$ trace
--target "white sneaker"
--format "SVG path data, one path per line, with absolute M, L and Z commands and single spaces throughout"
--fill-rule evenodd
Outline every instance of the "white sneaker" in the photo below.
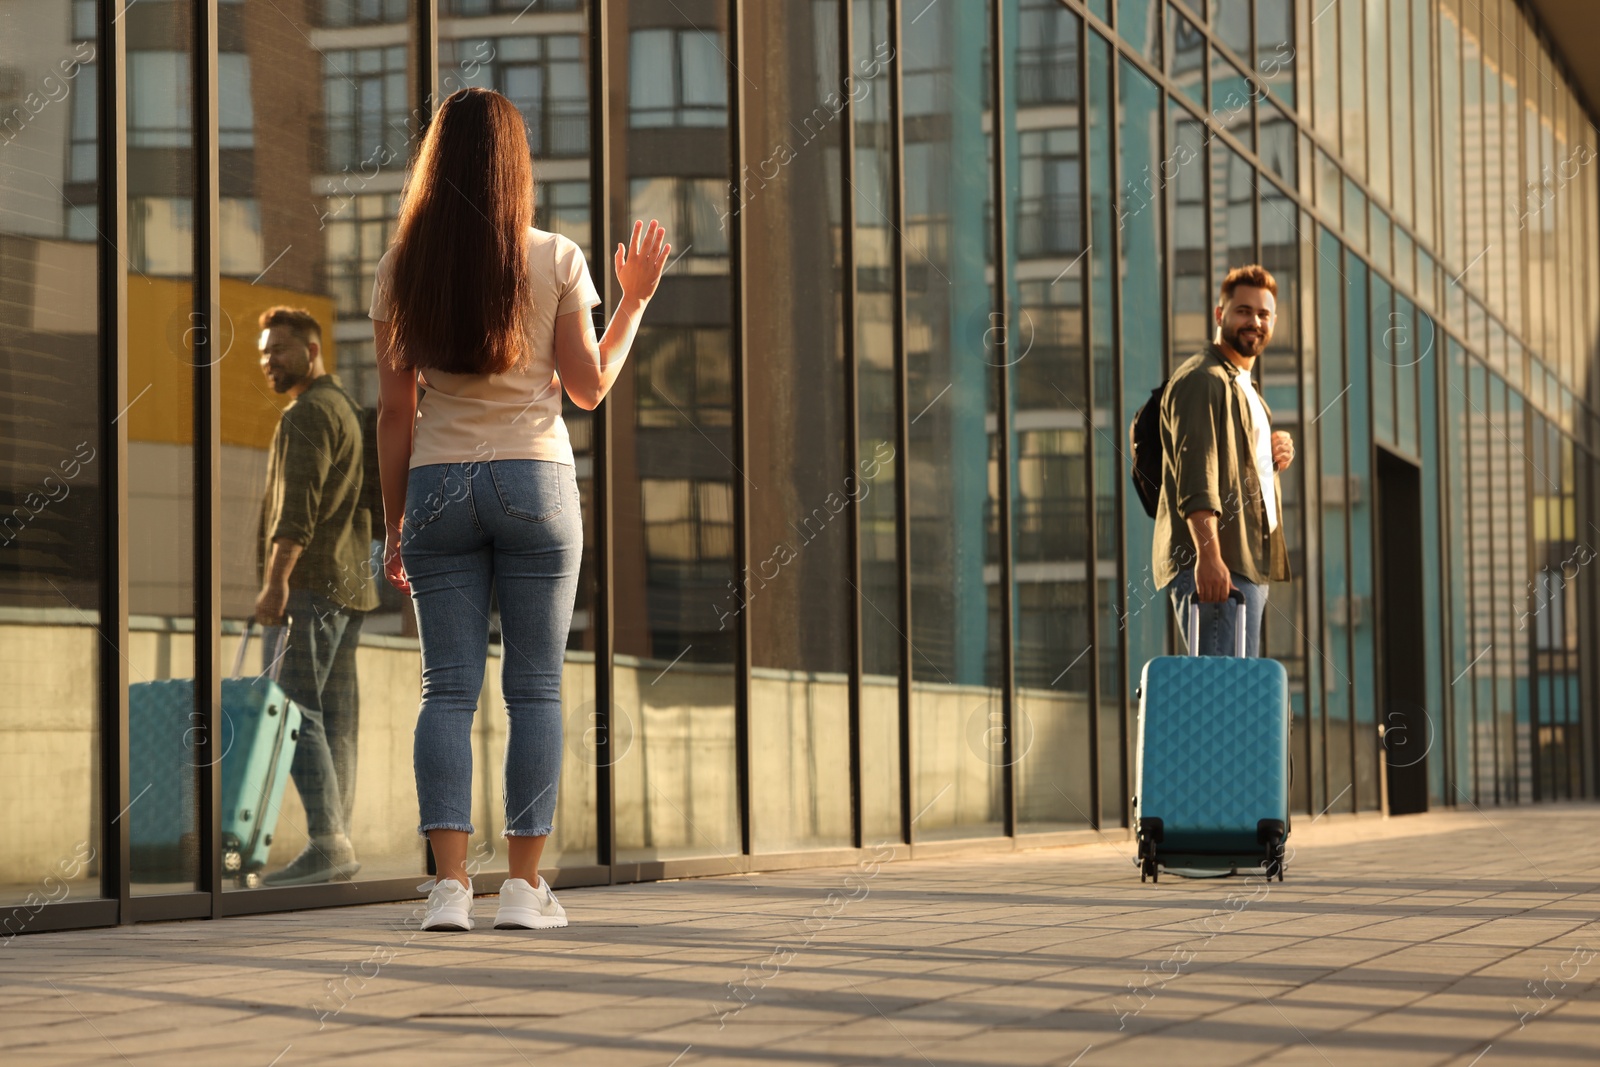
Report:
M 429 893 L 426 914 L 421 923 L 421 930 L 467 931 L 473 928 L 472 908 L 473 896 L 470 883 L 464 887 L 452 877 L 439 880 L 431 880 L 418 886 L 418 891 Z
M 565 927 L 567 923 L 566 913 L 541 875 L 536 888 L 523 879 L 508 879 L 501 885 L 500 902 L 494 924 L 495 929 L 545 929 Z

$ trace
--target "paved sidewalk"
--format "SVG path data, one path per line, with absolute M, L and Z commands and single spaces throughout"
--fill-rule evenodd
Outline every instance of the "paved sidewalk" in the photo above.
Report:
M 1600 851 L 1597 806 L 1297 823 L 1288 880 L 1139 881 L 1126 844 L 564 891 L 572 927 L 543 933 L 492 931 L 493 898 L 478 901 L 479 929 L 464 935 L 405 930 L 415 903 L 19 937 L 0 948 L 0 1061 L 10 1064 L 400 1065 L 928 1064 L 1225 1065 L 1574 1064 L 1600 1061 Z

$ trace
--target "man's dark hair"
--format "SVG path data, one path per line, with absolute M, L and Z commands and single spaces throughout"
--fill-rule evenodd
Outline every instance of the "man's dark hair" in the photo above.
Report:
M 260 329 L 265 330 L 280 326 L 289 328 L 297 338 L 308 347 L 314 341 L 320 344 L 321 338 L 320 327 L 315 317 L 308 310 L 279 305 L 268 309 L 260 314 L 259 321 Z
M 1222 306 L 1227 304 L 1236 288 L 1242 286 L 1265 289 L 1276 298 L 1277 294 L 1277 284 L 1272 274 L 1259 264 L 1251 264 L 1246 266 L 1235 268 L 1227 274 L 1222 284 L 1218 304 Z

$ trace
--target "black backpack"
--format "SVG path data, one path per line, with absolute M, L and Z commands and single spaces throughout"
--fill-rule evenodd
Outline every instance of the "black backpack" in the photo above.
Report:
M 1163 475 L 1163 450 L 1160 431 L 1162 401 L 1169 379 L 1151 391 L 1150 397 L 1134 416 L 1129 428 L 1129 436 L 1132 464 L 1132 481 L 1139 498 L 1149 516 L 1155 517 L 1158 509 Z

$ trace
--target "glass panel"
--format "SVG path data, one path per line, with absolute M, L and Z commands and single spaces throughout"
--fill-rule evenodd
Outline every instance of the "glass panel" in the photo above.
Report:
M 1504 164 L 1509 152 L 1502 128 L 1502 107 L 1500 5 L 1499 0 L 1485 0 L 1481 9 L 1482 21 L 1483 72 L 1482 125 L 1484 176 L 1480 196 L 1485 218 L 1485 240 L 1488 249 L 1483 265 L 1486 269 L 1479 279 L 1490 307 L 1503 316 L 1505 309 L 1506 276 L 1509 264 L 1517 264 L 1517 260 L 1507 258 L 1508 236 L 1504 227 L 1508 189 L 1503 187 Z
M 1261 262 L 1277 281 L 1277 320 L 1258 372 L 1263 395 L 1273 413 L 1273 429 L 1290 432 L 1300 453 L 1295 463 L 1279 476 L 1282 499 L 1283 527 L 1293 581 L 1273 585 L 1264 621 L 1264 653 L 1282 662 L 1288 672 L 1294 720 L 1293 726 L 1295 761 L 1303 766 L 1308 734 L 1304 624 L 1307 548 L 1303 531 L 1305 499 L 1303 476 L 1315 454 L 1305 440 L 1302 423 L 1299 355 L 1302 324 L 1301 306 L 1300 241 L 1294 204 L 1266 182 L 1261 183 Z M 1309 806 L 1310 767 L 1296 774 L 1294 805 L 1300 811 Z
M 1420 320 L 1413 304 L 1397 292 L 1394 325 L 1403 325 L 1407 332 L 1404 346 L 1396 345 L 1391 349 L 1395 379 L 1395 441 L 1400 450 L 1410 455 L 1419 455 L 1418 416 L 1418 383 L 1420 363 L 1434 357 L 1433 349 L 1436 340 L 1431 321 Z
M 1343 297 L 1347 286 L 1339 267 L 1345 260 L 1344 251 L 1330 232 L 1319 229 L 1318 270 L 1318 373 L 1316 425 L 1321 466 L 1321 553 L 1324 641 L 1320 667 L 1323 678 L 1327 778 L 1325 803 L 1332 812 L 1355 811 L 1351 710 L 1352 692 L 1350 656 L 1352 609 L 1346 555 L 1347 502 L 1351 494 L 1345 464 L 1348 379 L 1345 370 Z
M 194 485 L 192 314 L 194 304 L 192 143 L 187 42 L 191 0 L 180 0 L 169 8 L 132 6 L 127 12 L 129 92 L 128 121 L 128 369 L 129 717 L 130 824 L 134 893 L 154 893 L 193 889 L 198 872 L 197 767 L 195 715 L 203 715 L 194 697 Z M 215 350 L 225 354 L 233 340 L 225 320 Z
M 1333 226 L 1339 226 L 1342 220 L 1343 200 L 1343 178 L 1333 157 L 1318 148 L 1315 153 L 1315 204 Z
M 1151 307 L 1160 306 L 1165 273 L 1160 201 L 1136 191 L 1158 166 L 1163 118 L 1160 92 L 1154 84 L 1124 58 L 1118 72 L 1118 139 L 1122 179 L 1117 214 L 1121 231 L 1117 269 L 1119 273 L 1121 358 L 1123 390 L 1118 435 L 1164 379 L 1161 318 L 1148 313 Z M 1165 593 L 1153 585 L 1150 554 L 1155 525 L 1132 495 L 1123 492 L 1123 552 L 1127 565 L 1122 632 L 1127 645 L 1128 677 L 1121 691 L 1131 701 L 1145 661 L 1165 651 L 1169 602 Z M 1124 760 L 1124 782 L 1131 781 L 1130 761 Z M 1103 760 L 1101 768 L 1103 782 L 1109 768 Z
M 1442 0 L 1438 25 L 1439 39 L 1441 120 L 1440 140 L 1441 174 L 1442 180 L 1440 189 L 1444 222 L 1441 238 L 1444 262 L 1453 276 L 1464 267 L 1462 180 L 1464 173 L 1462 131 L 1461 48 L 1458 0 Z
M 1410 9 L 1405 2 L 1383 4 L 1387 11 L 1388 85 L 1386 90 L 1393 103 L 1388 110 L 1391 126 L 1388 146 L 1391 151 L 1393 181 L 1390 199 L 1396 218 L 1408 224 L 1412 222 L 1414 202 L 1412 164 L 1414 123 L 1412 89 L 1413 66 L 1415 59 L 1412 49 Z M 1418 43 L 1418 50 L 1425 53 L 1429 43 L 1423 37 Z M 1372 20 L 1375 26 L 1382 26 L 1382 14 Z
M 1032 831 L 1092 825 L 1090 720 L 1090 684 L 1094 665 L 1087 527 L 1093 516 L 1088 490 L 1091 428 L 1083 313 L 1084 285 L 1079 114 L 1075 83 L 1066 106 L 1019 106 L 1016 122 L 1008 122 L 1007 154 L 1020 153 L 1009 191 L 1008 245 L 1016 258 L 1007 264 L 1006 279 L 1023 328 L 1012 336 L 1018 345 L 1032 337 L 1025 359 L 1018 350 L 1010 353 L 1014 411 L 1010 419 L 1013 451 L 1012 528 L 1016 614 L 1015 648 L 1016 726 L 1014 737 L 1019 824 Z M 1054 43 L 1059 67 L 1078 71 L 1079 19 L 1054 0 L 1023 3 L 1022 41 Z M 1002 748 L 983 746 L 994 757 L 1004 757 Z M 1018 64 L 1028 54 L 1016 49 Z
M 1297 190 L 1298 182 L 1296 126 L 1280 108 L 1265 100 L 1260 107 L 1260 139 L 1259 154 L 1266 168 L 1283 181 L 1290 190 Z
M 1421 514 L 1422 518 L 1423 604 L 1441 605 L 1446 575 L 1460 568 L 1453 567 L 1444 542 L 1444 518 L 1453 513 L 1442 496 L 1443 480 L 1453 474 L 1441 470 L 1439 445 L 1438 376 L 1441 367 L 1442 343 L 1433 320 L 1402 305 L 1403 312 L 1413 314 L 1414 325 L 1411 357 L 1417 361 L 1405 370 L 1402 380 L 1419 380 L 1418 393 L 1420 412 L 1419 454 L 1422 485 Z M 1445 774 L 1451 744 L 1445 733 L 1447 680 L 1455 677 L 1454 607 L 1450 619 L 1437 610 L 1423 612 L 1426 682 L 1425 724 L 1428 730 L 1427 767 L 1431 803 L 1455 802 L 1447 795 Z M 1402 413 L 1402 434 L 1406 424 Z
M 1533 788 L 1541 798 L 1552 796 L 1554 744 L 1550 651 L 1556 614 L 1552 609 L 1557 587 L 1558 550 L 1557 531 L 1558 498 L 1546 480 L 1550 467 L 1550 425 L 1541 417 L 1530 412 L 1529 484 L 1532 525 L 1529 547 L 1536 570 L 1516 606 L 1518 640 L 1528 642 L 1527 654 L 1538 675 L 1530 694 L 1530 714 Z
M 1247 148 L 1253 150 L 1255 146 L 1253 106 L 1259 95 L 1259 90 L 1251 85 L 1241 69 L 1228 60 L 1221 51 L 1212 51 L 1211 71 L 1213 106 L 1210 115 L 1211 123 L 1232 134 Z
M 731 302 L 727 252 L 729 141 L 725 107 L 691 107 L 675 69 L 672 95 L 647 99 L 660 113 L 644 124 L 635 110 L 626 136 L 610 147 L 627 182 L 614 183 L 610 210 L 613 233 L 628 233 L 636 217 L 664 220 L 678 260 L 667 270 L 634 349 L 635 372 L 623 375 L 608 403 L 612 436 L 615 602 L 614 721 L 635 731 L 615 767 L 615 841 L 621 862 L 732 854 L 740 850 L 741 828 L 736 775 L 734 641 L 743 608 L 762 592 L 763 579 L 756 567 L 740 579 L 734 565 L 733 497 L 736 481 L 754 492 L 733 463 Z M 672 0 L 648 0 L 630 9 L 635 23 L 671 29 L 677 42 L 693 39 L 710 42 L 710 67 L 696 76 L 701 82 L 727 76 L 724 8 L 697 22 Z M 629 64 L 626 38 L 616 34 L 611 69 L 629 72 L 632 101 L 640 100 L 639 81 L 654 76 Z M 762 195 L 755 179 L 747 178 L 741 192 L 746 199 Z
M 26 0 L 0 8 L 0 67 L 17 80 L 7 111 L 0 169 L 0 287 L 5 293 L 0 325 L 0 450 L 0 645 L 5 651 L 0 680 L 6 691 L 0 800 L 9 820 L 0 849 L 0 906 L 21 905 L 3 916 L 6 937 L 27 930 L 45 902 L 100 897 L 101 787 L 100 599 L 104 590 L 102 392 L 99 322 L 96 147 L 98 140 L 94 36 L 97 5 Z M 142 839 L 158 838 L 166 857 L 135 849 L 135 876 L 154 882 L 165 862 L 181 881 L 193 877 L 192 848 L 179 848 L 193 828 L 190 703 L 148 706 L 162 721 L 135 720 L 145 757 L 129 800 L 155 784 L 165 822 L 141 818 Z M 183 343 L 188 279 L 164 279 L 177 316 L 168 348 L 168 323 L 157 310 L 130 336 L 129 401 L 150 386 L 154 411 L 186 416 Z M 135 514 L 146 537 L 165 536 L 189 514 L 183 492 L 171 493 L 175 514 L 167 520 L 152 489 L 187 489 L 164 469 L 145 478 L 129 464 L 143 507 Z M 157 675 L 151 640 L 139 633 L 130 651 L 129 681 L 148 682 Z M 129 427 L 147 437 L 159 422 L 131 407 Z M 182 582 L 187 527 L 173 563 Z M 188 599 L 179 597 L 172 614 L 192 614 Z
M 1096 712 L 1099 722 L 1100 826 L 1122 825 L 1129 796 L 1122 757 L 1129 735 L 1120 659 L 1126 604 L 1125 593 L 1118 579 L 1118 550 L 1121 525 L 1117 504 L 1125 475 L 1124 452 L 1120 445 L 1122 424 L 1116 402 L 1119 366 L 1116 359 L 1111 228 L 1114 206 L 1111 149 L 1111 68 L 1113 49 L 1098 33 L 1089 37 L 1088 183 L 1090 198 L 1089 300 L 1091 316 L 1092 418 L 1097 431 L 1092 441 L 1095 469 L 1095 522 L 1098 556 L 1094 569 L 1099 586 L 1098 651 L 1100 702 Z
M 1256 0 L 1256 72 L 1268 89 L 1288 107 L 1292 109 L 1296 106 L 1295 0 Z
M 1390 196 L 1390 99 L 1388 57 L 1389 40 L 1387 12 L 1390 0 L 1366 0 L 1365 13 L 1366 39 L 1362 57 L 1357 59 L 1356 71 L 1364 61 L 1366 72 L 1366 142 L 1368 183 L 1378 198 L 1387 201 Z
M 1245 159 L 1231 149 L 1219 144 L 1212 153 L 1213 260 L 1212 265 L 1213 288 L 1219 291 L 1217 295 L 1208 293 L 1208 305 L 1215 306 L 1222 280 L 1230 269 L 1256 262 L 1255 243 L 1255 172 Z
M 1397 285 L 1403 290 L 1414 293 L 1416 288 L 1416 246 L 1411 236 L 1399 226 L 1395 226 L 1393 231 L 1394 243 L 1394 256 L 1393 273 Z
M 1206 38 L 1199 28 L 1179 11 L 1175 4 L 1167 7 L 1167 72 L 1178 88 L 1202 110 L 1206 108 Z
M 757 5 L 747 8 L 744 28 L 747 57 L 762 69 L 789 71 L 786 77 L 765 79 L 744 93 L 744 136 L 752 147 L 799 142 L 786 166 L 745 201 L 743 212 L 749 276 L 765 279 L 758 298 L 745 302 L 749 351 L 777 357 L 749 359 L 746 386 L 750 410 L 763 412 L 759 429 L 749 434 L 747 460 L 750 553 L 763 585 L 748 610 L 752 671 L 749 711 L 752 852 L 777 852 L 809 847 L 849 845 L 852 835 L 849 698 L 850 649 L 849 520 L 838 518 L 864 490 L 848 456 L 843 358 L 841 192 L 843 125 L 833 120 L 852 93 L 840 68 L 839 0 L 809 4 Z
M 1474 690 L 1474 801 L 1480 805 L 1496 803 L 1494 658 L 1491 653 L 1495 639 L 1495 604 L 1504 591 L 1492 587 L 1494 553 L 1493 514 L 1498 503 L 1495 490 L 1487 404 L 1486 375 L 1481 365 L 1468 359 L 1469 454 L 1471 477 L 1470 519 L 1473 562 L 1471 570 L 1474 646 L 1478 656 L 1469 676 Z
M 1367 198 L 1356 183 L 1347 174 L 1343 179 L 1343 209 L 1344 227 L 1342 234 L 1349 246 L 1359 252 L 1366 250 L 1367 245 L 1368 203 Z
M 1343 161 L 1358 178 L 1366 178 L 1368 173 L 1365 121 L 1367 109 L 1363 71 L 1365 51 L 1363 29 L 1364 6 L 1359 3 L 1340 3 L 1328 15 L 1338 17 L 1340 40 L 1341 144 Z
M 1413 141 L 1411 156 L 1414 162 L 1414 178 L 1409 188 L 1416 199 L 1411 217 L 1419 235 L 1430 242 L 1434 237 L 1434 174 L 1433 61 L 1429 43 L 1433 0 L 1409 0 L 1411 26 L 1410 97 L 1412 103 L 1409 117 Z M 1402 10 L 1408 5 L 1397 1 L 1396 10 Z
M 1502 764 L 1506 777 L 1504 797 L 1524 803 L 1533 800 L 1530 671 L 1530 635 L 1526 626 L 1521 625 L 1515 610 L 1502 613 L 1502 630 L 1507 639 L 1507 675 L 1503 681 L 1509 699 L 1503 733 Z M 1508 506 L 1506 519 L 1513 566 L 1518 576 L 1533 574 L 1540 561 L 1532 542 L 1529 520 L 1529 493 L 1535 490 L 1540 474 L 1534 470 L 1524 446 L 1531 436 L 1525 422 L 1529 413 L 1522 398 L 1515 391 L 1503 390 L 1505 401 Z
M 1450 556 L 1446 570 L 1451 590 L 1450 704 L 1453 716 L 1452 745 L 1453 787 L 1450 802 L 1471 801 L 1475 794 L 1476 739 L 1474 682 L 1467 675 L 1482 646 L 1475 644 L 1475 620 L 1470 599 L 1472 568 L 1476 560 L 1472 541 L 1476 522 L 1450 523 Z M 1445 449 L 1450 515 L 1475 515 L 1471 495 L 1471 458 L 1472 424 L 1467 390 L 1465 350 L 1454 339 L 1440 338 L 1447 351 L 1445 403 L 1447 420 Z
M 1465 216 L 1463 252 L 1466 258 L 1457 269 L 1467 271 L 1463 282 L 1469 291 L 1481 293 L 1489 286 L 1487 275 L 1489 249 L 1485 228 L 1485 130 L 1483 104 L 1484 75 L 1479 33 L 1480 6 L 1475 2 L 1464 2 L 1462 9 L 1462 157 L 1464 168 L 1460 176 Z
M 1372 283 L 1371 306 L 1371 399 L 1373 415 L 1373 432 L 1378 442 L 1393 447 L 1395 442 L 1394 382 L 1395 364 L 1405 355 L 1396 333 L 1405 330 L 1399 324 L 1405 320 L 1395 309 L 1392 288 L 1374 275 Z
M 1339 40 L 1339 26 L 1337 17 L 1332 18 L 1320 17 L 1328 12 L 1320 8 L 1318 17 L 1313 18 L 1310 25 L 1313 51 L 1312 115 L 1315 131 L 1333 145 L 1338 146 L 1340 134 L 1339 70 L 1338 56 Z M 1419 4 L 1430 0 L 1417 0 Z
M 1588 723 L 1582 721 L 1579 702 L 1578 674 L 1580 658 L 1580 635 L 1578 625 L 1578 595 L 1562 596 L 1563 618 L 1562 622 L 1561 681 L 1557 681 L 1557 688 L 1564 691 L 1566 755 L 1565 771 L 1566 789 L 1564 795 L 1568 798 L 1576 797 L 1583 786 L 1580 746 Z M 1559 480 L 1562 487 L 1561 560 L 1585 558 L 1577 544 L 1591 545 L 1587 535 L 1580 536 L 1577 529 L 1576 466 L 1577 453 L 1572 438 L 1562 435 L 1553 450 L 1560 458 Z M 1571 572 L 1572 564 L 1563 563 L 1563 578 Z
M 863 656 L 860 702 L 862 823 L 866 841 L 901 840 L 899 550 L 896 535 L 898 489 L 895 463 L 897 386 L 894 363 L 894 318 L 891 164 L 895 132 L 889 109 L 889 0 L 854 0 L 853 115 L 855 123 L 856 270 L 857 278 L 856 339 L 858 366 L 859 458 L 866 466 L 856 474 L 863 489 L 857 504 L 860 526 L 861 625 Z
M 1512 443 L 1507 425 L 1507 392 L 1504 381 L 1496 374 L 1487 374 L 1488 388 L 1486 416 L 1489 436 L 1487 442 L 1493 482 L 1492 497 L 1495 503 L 1490 516 L 1496 559 L 1508 574 L 1527 575 L 1525 545 L 1512 540 L 1512 513 L 1526 507 L 1525 498 L 1518 494 L 1511 478 Z M 1494 572 L 1483 574 L 1487 602 L 1498 605 L 1491 613 L 1493 629 L 1490 637 L 1494 642 L 1492 673 L 1496 713 L 1494 729 L 1497 803 L 1510 803 L 1516 795 L 1515 714 L 1512 679 L 1513 617 L 1490 592 L 1495 576 Z
M 1351 490 L 1349 505 L 1352 665 L 1357 810 L 1374 810 L 1381 805 L 1378 788 L 1377 688 L 1373 583 L 1375 571 L 1372 519 L 1371 359 L 1367 323 L 1380 321 L 1369 311 L 1368 268 L 1351 253 L 1345 258 L 1347 367 L 1349 390 L 1344 400 L 1348 413 L 1348 468 Z
M 1251 22 L 1251 0 L 1212 0 L 1211 13 L 1213 30 L 1221 44 L 1240 57 L 1248 59 L 1250 52 Z
M 910 469 L 912 506 L 913 710 L 917 776 L 912 805 L 922 816 L 916 832 L 923 837 L 975 836 L 1001 832 L 1003 771 L 983 742 L 1001 714 L 997 514 L 998 438 L 994 431 L 997 369 L 987 347 L 998 335 L 972 325 L 992 326 L 993 290 L 986 278 L 988 180 L 983 80 L 988 3 L 936 6 L 902 31 L 906 68 L 934 72 L 949 89 L 937 122 L 906 127 L 905 172 L 909 409 L 912 413 Z M 951 737 L 967 737 L 968 743 L 951 745 Z
M 1161 52 L 1162 21 L 1161 14 L 1161 0 L 1117 0 L 1117 33 L 1119 37 L 1148 61 L 1159 67 L 1162 61 Z
M 1174 366 L 1207 344 L 1213 333 L 1210 269 L 1208 249 L 1208 146 L 1205 125 L 1174 100 L 1169 100 L 1171 157 L 1162 164 L 1172 229 L 1173 265 L 1173 287 L 1170 365 Z
M 1392 225 L 1388 217 L 1375 201 L 1368 200 L 1369 255 L 1375 268 L 1386 273 L 1390 272 L 1392 265 L 1392 252 L 1391 247 Z

